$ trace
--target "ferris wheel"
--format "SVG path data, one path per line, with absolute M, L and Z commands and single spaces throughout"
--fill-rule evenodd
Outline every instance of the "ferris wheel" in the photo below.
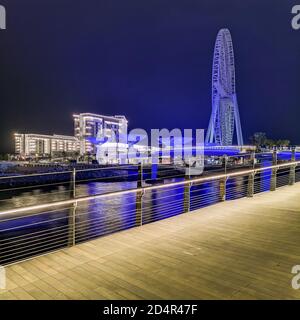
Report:
M 235 76 L 235 72 L 234 53 L 231 35 L 229 29 L 221 29 L 217 36 L 214 53 L 212 83 L 212 112 L 206 139 L 206 143 L 213 143 L 226 146 L 234 144 L 233 143 L 234 132 L 236 128 L 237 141 L 238 145 L 243 145 L 243 139 L 238 106 L 236 93 Z

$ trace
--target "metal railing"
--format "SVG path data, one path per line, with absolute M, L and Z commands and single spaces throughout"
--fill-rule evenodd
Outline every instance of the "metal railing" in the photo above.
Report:
M 283 186 L 290 185 L 300 181 L 300 161 L 292 161 L 277 164 L 277 157 L 273 158 L 273 164 L 261 167 L 242 168 L 231 172 L 227 170 L 223 172 L 211 170 L 209 175 L 195 178 L 181 177 L 175 181 L 163 184 L 145 186 L 141 183 L 139 188 L 123 189 L 111 192 L 99 193 L 92 191 L 90 195 L 80 196 L 77 192 L 74 171 L 67 174 L 72 174 L 74 185 L 71 189 L 73 193 L 69 198 L 56 201 L 0 210 L 0 264 L 5 265 L 70 246 L 115 232 L 139 226 L 159 220 L 196 210 L 219 202 L 246 197 L 252 197 L 258 193 L 275 190 Z M 136 172 L 137 176 L 142 177 L 141 172 Z
M 121 189 L 135 188 L 139 175 L 139 165 L 116 165 L 114 166 L 98 167 L 86 169 L 81 169 L 73 168 L 69 170 L 64 170 L 52 172 L 45 172 L 25 174 L 0 176 L 0 211 L 5 207 L 17 207 L 18 205 L 25 206 L 31 203 L 32 198 L 30 193 L 34 193 L 34 198 L 36 201 L 48 203 L 52 198 L 54 202 L 58 199 L 65 200 L 88 195 L 114 191 L 118 187 Z M 185 173 L 184 168 L 180 170 L 175 168 L 170 165 L 160 165 L 160 169 L 157 178 L 163 179 L 171 179 L 183 177 Z M 143 173 L 143 180 L 151 179 L 152 175 L 152 166 L 146 168 Z M 87 191 L 82 186 L 93 183 L 98 184 Z M 20 195 L 22 196 L 22 202 L 15 203 Z M 101 183 L 106 186 L 101 189 Z M 120 182 L 119 186 L 114 182 Z M 124 186 L 120 185 L 122 181 Z

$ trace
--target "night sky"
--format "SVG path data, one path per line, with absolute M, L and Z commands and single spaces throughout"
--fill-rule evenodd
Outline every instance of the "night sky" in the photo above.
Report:
M 237 89 L 242 125 L 245 141 L 254 131 L 265 131 L 270 138 L 286 138 L 300 145 L 300 31 L 294 31 L 291 27 L 291 8 L 300 1 L 278 0 L 117 0 L 0 0 L 0 4 L 5 5 L 7 12 L 7 31 L 0 30 L 0 152 L 13 152 L 12 133 L 17 132 L 54 134 L 73 134 L 72 114 L 76 112 L 91 112 L 110 115 L 123 114 L 128 118 L 130 128 L 207 128 L 211 111 L 211 74 L 214 43 L 219 28 L 227 27 L 231 31 L 235 48 Z

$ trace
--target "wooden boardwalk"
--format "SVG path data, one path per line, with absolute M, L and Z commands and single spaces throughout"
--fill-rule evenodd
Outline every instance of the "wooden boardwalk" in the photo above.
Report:
M 70 248 L 7 267 L 7 291 L 0 290 L 0 299 L 300 299 L 300 292 L 291 288 L 292 275 L 291 270 L 294 265 L 300 265 L 300 183 L 292 187 L 284 187 L 278 191 L 258 195 L 251 199 L 244 199 L 218 204 L 204 209 L 108 236 Z

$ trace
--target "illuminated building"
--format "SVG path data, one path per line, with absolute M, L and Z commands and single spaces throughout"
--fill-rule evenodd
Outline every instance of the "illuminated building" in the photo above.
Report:
M 79 141 L 73 136 L 57 135 L 28 134 L 21 134 L 15 133 L 15 153 L 20 156 L 25 157 L 39 157 L 60 156 L 64 154 L 73 154 L 77 152 L 79 153 L 80 147 Z
M 87 155 L 96 155 L 97 151 L 97 137 L 103 133 L 109 138 L 114 132 L 118 146 L 118 153 L 121 148 L 123 153 L 124 151 L 119 144 L 121 136 L 127 137 L 127 132 L 128 122 L 125 116 L 106 116 L 89 113 L 82 113 L 74 116 L 74 136 L 56 135 L 30 134 L 22 134 L 16 133 L 14 137 L 15 139 L 15 154 L 22 157 L 47 157 L 69 155 L 77 153 L 82 156 Z
M 83 113 L 74 115 L 74 131 L 75 137 L 79 140 L 80 144 L 80 154 L 83 155 L 87 154 L 91 154 L 95 155 L 97 152 L 97 148 L 96 141 L 99 134 L 105 133 L 105 136 L 109 138 L 112 134 L 114 132 L 118 143 L 121 135 L 127 136 L 128 122 L 125 116 L 105 116 L 96 114 L 88 113 Z

